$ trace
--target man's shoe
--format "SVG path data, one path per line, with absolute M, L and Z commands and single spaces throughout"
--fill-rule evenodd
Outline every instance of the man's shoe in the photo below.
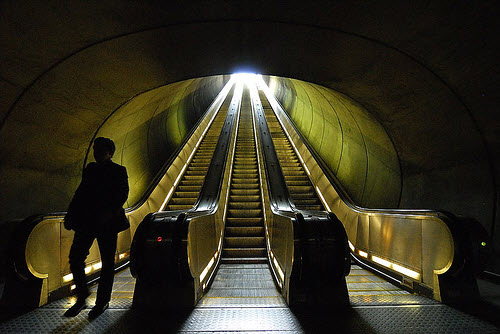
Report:
M 109 303 L 105 303 L 107 304 L 96 304 L 91 310 L 88 315 L 89 319 L 94 319 L 98 317 L 100 315 L 109 307 Z
M 77 302 L 64 313 L 64 316 L 69 317 L 74 317 L 78 315 L 82 310 L 86 308 L 87 304 L 86 306 L 85 300 L 77 300 Z

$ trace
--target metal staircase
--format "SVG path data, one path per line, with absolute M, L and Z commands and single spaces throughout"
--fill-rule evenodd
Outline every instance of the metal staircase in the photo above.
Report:
M 283 173 L 290 196 L 297 209 L 304 210 L 324 210 L 324 208 L 304 168 L 290 142 L 285 134 L 264 93 L 260 90 L 259 95 L 276 151 Z
M 236 145 L 232 176 L 230 186 L 230 192 L 226 222 L 222 262 L 227 263 L 267 263 L 267 257 L 264 230 L 264 223 L 257 158 L 250 101 L 247 89 L 243 95 Z
M 176 210 L 184 210 L 192 208 L 197 200 L 202 186 L 205 180 L 208 169 L 214 153 L 215 148 L 231 102 L 231 94 L 228 94 L 225 100 L 213 122 L 200 144 L 187 168 L 166 207 L 165 211 Z

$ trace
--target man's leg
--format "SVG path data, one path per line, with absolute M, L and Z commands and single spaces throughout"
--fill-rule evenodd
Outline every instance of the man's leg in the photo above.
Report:
M 76 286 L 77 302 L 64 314 L 67 316 L 76 316 L 85 306 L 85 300 L 89 294 L 85 276 L 85 260 L 89 254 L 89 250 L 95 237 L 89 234 L 80 232 L 75 232 L 75 233 L 69 256 L 70 269 L 73 275 L 73 280 Z
M 113 232 L 108 232 L 98 236 L 97 239 L 101 256 L 102 266 L 97 294 L 96 305 L 102 306 L 106 304 L 110 301 L 114 277 L 114 270 L 115 256 L 117 245 L 117 233 Z

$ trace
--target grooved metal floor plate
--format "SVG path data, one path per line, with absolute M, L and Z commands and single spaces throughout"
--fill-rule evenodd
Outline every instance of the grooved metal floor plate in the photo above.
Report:
M 201 300 L 197 306 L 198 307 L 288 307 L 284 300 L 281 296 L 277 297 L 270 297 L 248 298 L 230 297 L 232 298 L 214 298 L 206 297 Z
M 237 297 L 240 301 L 234 304 L 242 306 L 249 305 L 259 305 L 264 306 L 266 301 L 269 301 L 269 297 L 280 298 L 282 297 L 276 288 L 267 264 L 221 264 L 215 277 L 211 287 L 201 302 L 202 305 L 205 299 L 213 298 L 209 304 L 216 305 L 217 301 L 226 307 L 233 305 L 232 300 Z
M 436 301 L 417 295 L 413 295 L 397 286 L 394 285 L 388 282 L 368 271 L 356 265 L 352 265 L 350 274 L 346 279 L 351 305 L 361 306 L 364 305 L 408 305 L 431 304 L 437 303 Z
M 190 314 L 147 314 L 131 309 L 134 281 L 127 269 L 116 276 L 110 308 L 95 320 L 89 321 L 87 317 L 88 310 L 83 311 L 79 316 L 72 318 L 63 317 L 64 311 L 73 304 L 75 298 L 65 298 L 0 324 L 0 333 L 155 333 L 230 333 L 235 334 L 254 333 L 271 333 L 275 334 L 294 333 L 361 333 L 365 334 L 396 333 L 456 333 L 475 334 L 500 333 L 500 329 L 479 319 L 427 298 L 410 294 L 402 290 L 397 294 L 385 295 L 376 289 L 369 290 L 376 283 L 390 284 L 365 270 L 353 266 L 353 275 L 346 280 L 352 284 L 367 283 L 367 290 L 350 292 L 351 308 L 338 312 L 323 310 L 319 311 L 294 311 L 289 309 L 281 296 L 268 287 L 261 289 L 258 297 L 256 292 L 246 293 L 245 297 L 233 296 L 246 288 L 240 285 L 245 280 L 240 277 L 253 277 L 248 283 L 267 287 L 266 279 L 271 278 L 265 272 L 268 266 L 248 268 L 261 270 L 250 275 L 242 274 L 244 267 L 231 264 L 221 268 L 214 282 L 221 282 L 222 285 L 214 294 L 226 289 L 225 297 L 210 297 L 208 293 Z M 241 279 L 227 281 L 229 274 Z M 95 301 L 91 298 L 87 301 L 91 304 Z M 225 279 L 220 278 L 221 273 Z

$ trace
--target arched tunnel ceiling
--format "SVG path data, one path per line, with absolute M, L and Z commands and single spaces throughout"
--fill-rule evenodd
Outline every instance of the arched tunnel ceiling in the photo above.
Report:
M 0 116 L 3 121 L 0 131 L 2 166 L 23 165 L 36 174 L 38 165 L 52 168 L 55 174 L 78 174 L 77 169 L 59 172 L 60 159 L 74 159 L 75 167 L 97 128 L 115 109 L 136 95 L 163 85 L 191 78 L 230 73 L 242 66 L 267 74 L 300 79 L 334 89 L 354 99 L 374 115 L 383 125 L 394 142 L 404 168 L 403 177 L 424 189 L 442 174 L 449 173 L 454 165 L 469 166 L 469 171 L 458 171 L 457 177 L 481 174 L 490 179 L 489 186 L 476 201 L 478 212 L 484 205 L 491 209 L 499 159 L 498 115 L 495 102 L 498 91 L 498 70 L 494 48 L 496 19 L 493 15 L 497 2 L 490 1 L 463 3 L 450 2 L 408 4 L 397 1 L 375 3 L 310 1 L 305 7 L 286 8 L 271 2 L 248 1 L 229 6 L 224 1 L 202 1 L 176 6 L 162 2 L 109 1 L 90 5 L 83 1 L 61 2 L 5 1 L 0 3 L 1 22 Z M 435 143 L 431 139 L 445 130 L 451 137 L 471 136 L 470 145 L 454 145 L 452 139 Z M 65 145 L 52 146 L 46 132 L 64 140 Z M 426 127 L 415 126 L 415 117 L 427 121 Z M 413 181 L 412 176 L 423 174 L 431 176 Z M 490 220 L 495 210 L 489 209 L 486 219 Z M 475 185 L 482 188 L 482 175 Z M 432 124 L 449 124 L 445 129 Z

